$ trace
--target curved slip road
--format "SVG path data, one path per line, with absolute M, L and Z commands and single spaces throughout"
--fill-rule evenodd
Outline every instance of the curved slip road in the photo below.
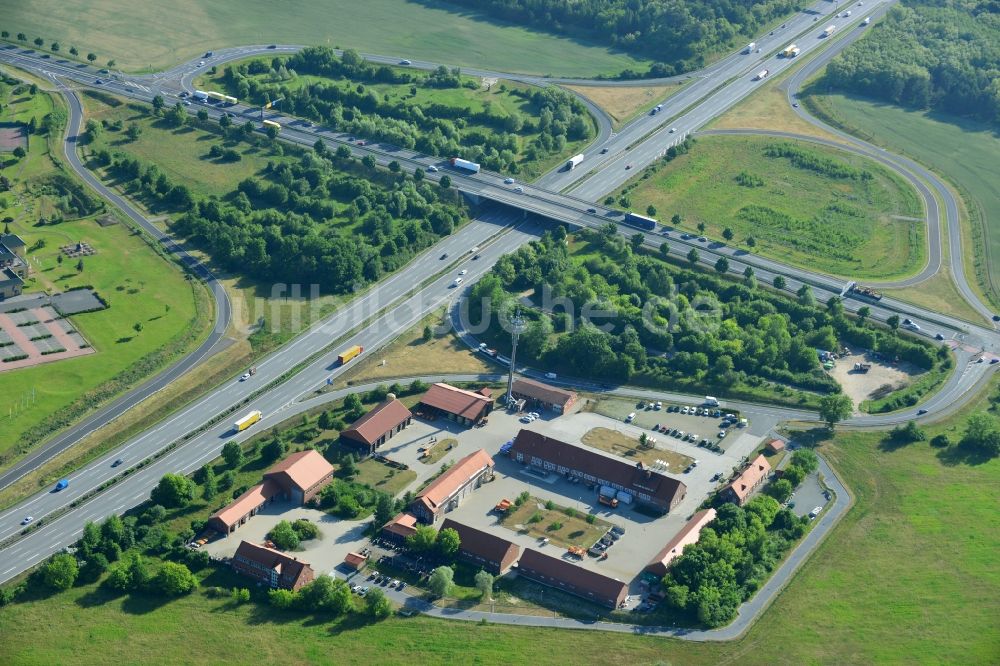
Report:
M 215 319 L 211 332 L 198 347 L 157 374 L 86 417 L 75 425 L 65 430 L 17 462 L 0 476 L 0 488 L 6 487 L 74 445 L 89 434 L 101 428 L 196 367 L 211 355 L 224 336 L 232 317 L 231 303 L 224 288 L 204 265 L 178 247 L 170 237 L 162 232 L 126 200 L 103 185 L 81 162 L 75 148 L 82 133 L 83 115 L 79 97 L 54 77 L 51 77 L 66 100 L 70 111 L 63 146 L 63 151 L 66 162 L 77 176 L 87 184 L 97 195 L 119 209 L 178 260 L 186 270 L 206 283 L 214 297 Z
M 992 322 L 994 311 L 985 303 L 968 283 L 963 262 L 960 216 L 957 199 L 950 189 L 934 172 L 915 161 L 904 156 L 894 154 L 828 124 L 814 116 L 801 106 L 793 107 L 793 111 L 800 117 L 811 124 L 839 137 L 850 144 L 873 155 L 877 155 L 898 165 L 929 184 L 936 196 L 943 202 L 948 236 L 950 268 L 955 285 L 965 300 L 988 321 Z M 824 52 L 797 71 L 781 86 L 785 88 L 789 103 L 793 103 L 803 83 L 827 65 L 829 61 L 853 43 L 854 39 L 845 39 Z M 879 18 L 887 11 L 887 7 L 873 14 Z M 862 31 L 863 27 L 856 27 L 855 32 Z M 998 323 L 991 323 L 994 329 L 998 328 Z M 942 253 L 939 246 L 936 252 Z

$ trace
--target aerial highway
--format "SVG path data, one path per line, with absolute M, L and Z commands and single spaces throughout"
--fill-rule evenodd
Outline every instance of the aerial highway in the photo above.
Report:
M 470 223 L 401 270 L 256 365 L 259 372 L 245 383 L 234 379 L 171 416 L 151 430 L 70 476 L 70 486 L 59 492 L 42 492 L 0 516 L 0 541 L 18 535 L 22 516 L 54 517 L 3 549 L 7 570 L 0 566 L 0 583 L 76 539 L 84 522 L 120 512 L 146 498 L 150 489 L 164 472 L 189 472 L 216 456 L 227 439 L 230 419 L 254 408 L 265 413 L 262 425 L 234 437 L 238 440 L 296 413 L 297 406 L 341 370 L 333 361 L 338 351 L 354 343 L 376 350 L 425 315 L 452 299 L 455 291 L 447 289 L 459 264 L 469 272 L 466 285 L 483 275 L 497 258 L 537 236 L 543 226 L 541 219 L 553 219 L 579 226 L 599 226 L 620 216 L 618 212 L 594 204 L 578 192 L 567 196 L 536 185 L 525 185 L 523 194 L 512 190 L 497 173 L 468 176 L 443 167 L 461 191 L 504 204 L 504 210 L 495 210 Z M 982 348 L 997 349 L 998 339 L 993 331 L 887 299 L 870 305 L 874 318 L 884 319 L 896 312 L 908 312 L 928 330 L 946 329 L 956 349 L 958 370 L 934 399 L 943 408 L 959 401 L 986 376 L 989 363 L 974 363 Z M 355 155 L 370 154 L 383 164 L 395 158 L 409 169 L 443 165 L 442 161 L 388 146 L 360 146 L 329 130 L 276 114 L 283 126 L 282 139 L 309 146 L 319 137 L 334 145 L 351 145 Z M 843 293 L 844 281 L 788 267 L 715 244 L 712 248 L 701 244 L 705 256 L 718 251 L 754 267 L 762 281 L 781 273 L 792 286 L 809 283 L 820 300 Z M 747 84 L 757 63 L 748 62 L 748 74 L 713 86 L 706 100 L 669 123 L 689 121 L 681 133 L 693 131 L 754 90 Z M 94 87 L 93 74 L 75 65 L 55 67 L 31 54 L 5 49 L 0 57 L 55 80 L 63 78 Z M 125 469 L 181 439 L 184 443 L 75 508 L 69 505 L 122 472 L 111 464 L 121 457 Z M 665 124 L 631 148 L 630 156 L 640 168 L 656 159 L 664 147 Z M 621 182 L 614 165 L 620 158 L 610 151 L 606 166 L 582 185 L 596 198 Z M 149 101 L 157 92 L 156 83 L 145 79 L 114 80 L 114 92 Z M 895 414 L 863 418 L 861 425 L 897 423 L 912 418 L 912 414 Z M 665 239 L 661 234 L 646 234 L 646 242 L 654 246 Z M 256 109 L 237 107 L 236 113 L 255 118 Z M 473 262 L 469 254 L 472 247 L 480 247 L 481 260 Z M 855 309 L 866 303 L 848 298 L 844 306 Z M 224 111 L 205 107 L 214 118 Z M 698 243 L 690 239 L 677 239 L 676 243 Z M 435 258 L 444 251 L 448 259 Z M 536 215 L 526 218 L 523 210 Z

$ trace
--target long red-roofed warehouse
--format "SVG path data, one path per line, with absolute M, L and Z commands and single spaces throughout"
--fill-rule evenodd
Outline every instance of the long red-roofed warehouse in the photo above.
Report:
M 430 415 L 439 415 L 467 426 L 478 424 L 491 412 L 494 404 L 489 389 L 482 389 L 478 392 L 469 391 L 442 383 L 434 383 L 419 401 L 424 412 Z
M 575 595 L 590 601 L 612 608 L 617 608 L 624 602 L 628 592 L 628 586 L 623 582 L 555 557 L 549 556 L 532 549 L 525 549 L 517 565 L 518 575 L 528 578 L 540 583 Z
M 572 445 L 523 428 L 516 437 L 510 449 L 510 456 L 514 460 L 542 471 L 578 477 L 590 484 L 598 484 L 618 491 L 621 501 L 635 502 L 664 514 L 672 510 L 685 498 L 687 488 L 685 484 L 676 479 L 638 464 L 632 464 L 603 455 L 583 446 Z
M 443 514 L 451 511 L 458 507 L 462 498 L 472 492 L 485 482 L 493 477 L 494 462 L 485 450 L 481 449 L 461 459 L 431 483 L 417 495 L 410 507 L 411 512 L 422 522 L 432 524 Z
M 341 432 L 341 437 L 344 442 L 361 449 L 366 455 L 371 455 L 391 438 L 409 425 L 412 420 L 412 412 L 397 399 L 391 398 L 372 408 L 369 412 L 353 423 L 345 430 Z
M 699 540 L 702 529 L 716 518 L 717 513 L 715 509 L 709 508 L 697 512 L 648 564 L 645 570 L 661 578 L 666 574 L 671 564 L 682 555 L 685 547 L 695 543 Z

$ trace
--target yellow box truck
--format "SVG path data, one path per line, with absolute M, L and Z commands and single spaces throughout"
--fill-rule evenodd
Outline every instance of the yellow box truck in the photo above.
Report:
M 262 413 L 258 410 L 253 410 L 235 422 L 233 428 L 237 432 L 242 432 L 257 422 L 262 418 Z

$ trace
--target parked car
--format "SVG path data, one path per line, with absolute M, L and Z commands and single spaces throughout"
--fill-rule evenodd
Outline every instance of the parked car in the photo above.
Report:
M 810 518 L 811 519 L 815 519 L 821 512 L 823 507 L 817 506 L 808 514 Z

